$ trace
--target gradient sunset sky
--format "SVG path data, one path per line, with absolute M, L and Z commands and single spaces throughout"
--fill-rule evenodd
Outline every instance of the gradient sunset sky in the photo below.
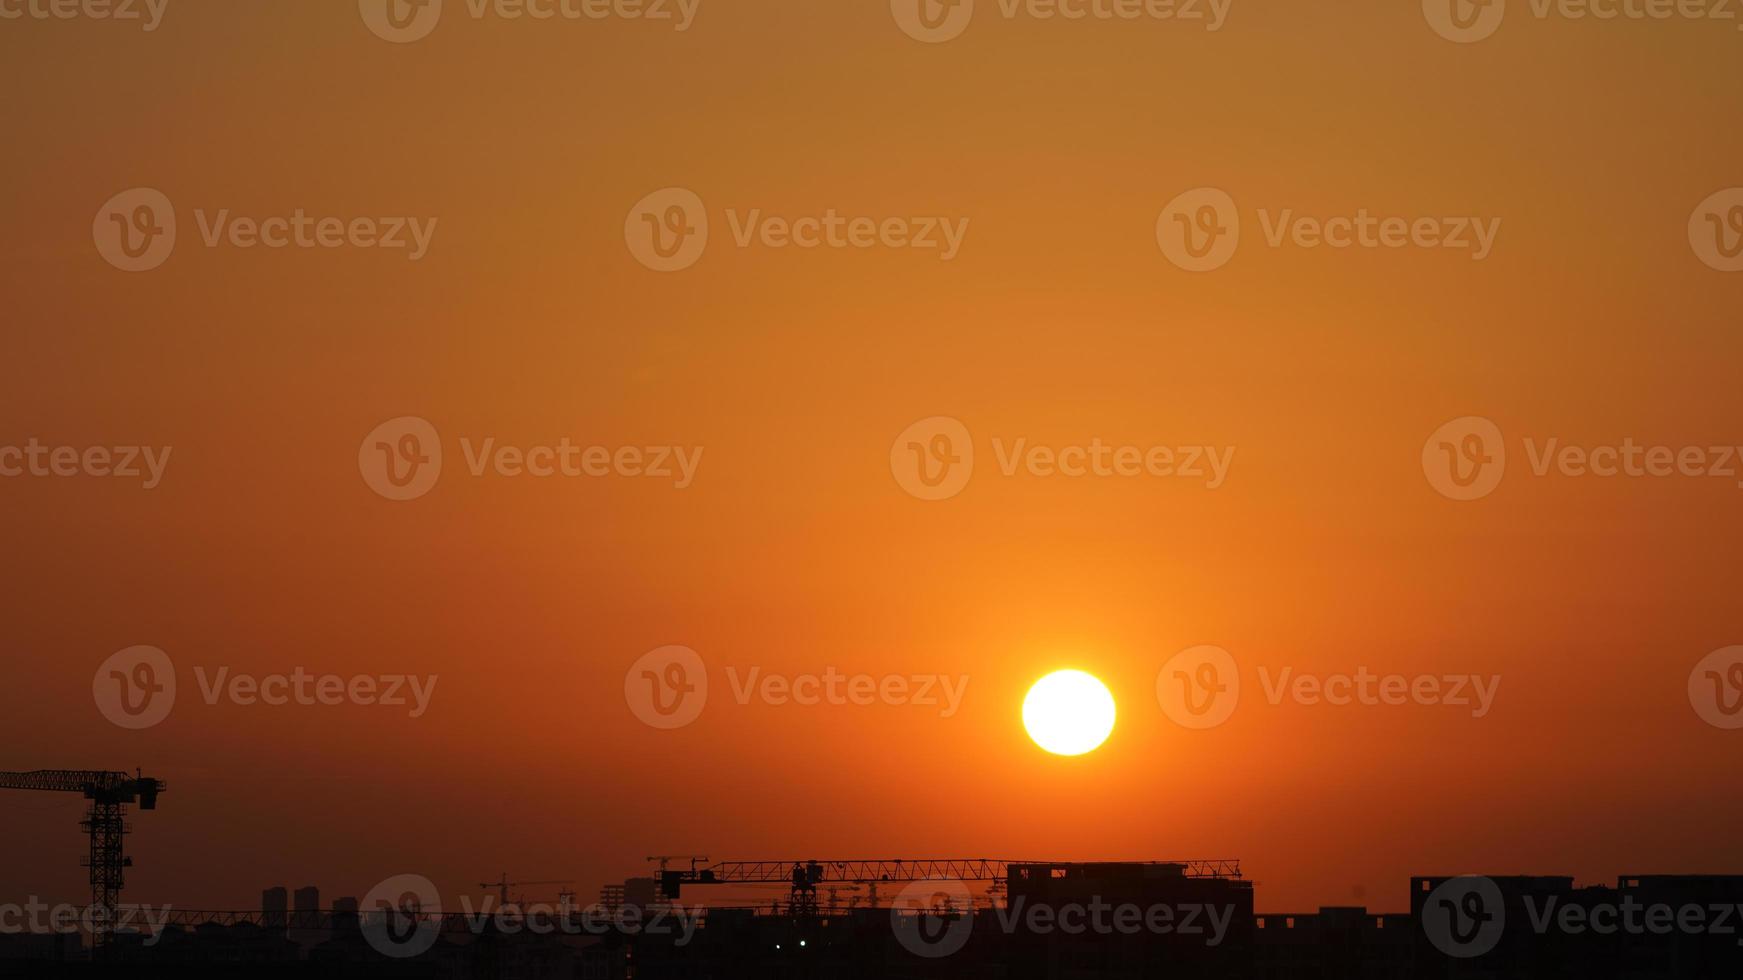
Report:
M 704 0 L 688 31 L 638 20 L 476 20 L 455 0 L 427 39 L 394 45 L 371 33 L 353 0 L 172 0 L 156 31 L 108 21 L 0 20 L 3 350 L 0 445 L 173 446 L 161 487 L 105 479 L 0 478 L 6 546 L 2 769 L 140 767 L 170 783 L 158 812 L 134 815 L 127 901 L 247 908 L 269 884 L 357 895 L 394 873 L 427 874 L 451 897 L 497 875 L 575 879 L 584 897 L 665 852 L 740 858 L 1242 859 L 1263 912 L 1346 904 L 1404 910 L 1410 874 L 1742 873 L 1743 733 L 1703 722 L 1686 691 L 1699 660 L 1742 639 L 1739 480 L 1534 477 L 1523 443 L 1743 446 L 1743 275 L 1709 269 L 1689 246 L 1690 211 L 1743 179 L 1743 36 L 1732 22 L 1540 19 L 1517 0 L 1493 38 L 1460 45 L 1435 34 L 1418 2 L 1234 2 L 1225 25 L 1013 18 L 985 0 L 960 38 L 926 45 L 903 33 L 884 0 Z M 0 899 L 84 900 L 78 799 L 0 794 Z M 971 218 L 961 253 L 736 247 L 727 211 Z M 459 442 L 705 447 L 696 481 L 469 477 Z M 1002 476 L 992 443 L 1237 447 L 1228 481 L 1214 492 L 1189 480 Z M 1268 247 L 1259 210 L 1310 215 L 1476 216 L 1503 221 L 1494 252 Z M 204 247 L 195 214 L 284 215 L 437 217 L 430 252 Z M 300 668 L 321 674 L 436 674 L 431 708 L 206 705 L 194 669 L 263 675 Z M 937 674 L 969 678 L 963 707 L 738 705 L 726 672 Z M 1494 709 L 1268 704 L 1257 677 L 1296 674 L 1500 675 Z M 1076 760 L 1045 755 L 1022 733 L 1019 705 L 1034 679 L 1065 666 L 1104 678 L 1121 712 L 1108 744 Z M 1160 709 L 1155 679 L 1170 656 L 1201 643 L 1226 648 L 1243 668 L 1242 705 L 1226 725 L 1191 732 Z M 691 189 L 710 209 L 711 244 L 694 268 L 662 274 L 637 263 L 623 229 L 636 201 L 669 186 Z M 1431 432 L 1465 415 L 1494 420 L 1513 459 L 1497 492 L 1463 504 L 1434 491 L 1420 458 Z M 385 501 L 359 476 L 358 444 L 384 420 L 426 418 L 444 438 L 443 479 L 417 501 Z M 1200 186 L 1224 189 L 1241 207 L 1242 246 L 1225 269 L 1183 272 L 1157 247 L 1158 212 Z M 166 651 L 181 688 L 171 717 L 142 732 L 112 726 L 92 703 L 93 671 L 136 643 Z M 694 725 L 659 732 L 628 710 L 623 676 L 640 655 L 672 643 L 709 664 L 710 702 Z M 159 189 L 177 207 L 179 243 L 162 268 L 129 275 L 103 261 L 92 217 L 117 192 Z M 957 418 L 975 437 L 975 476 L 956 498 L 918 501 L 891 476 L 891 441 L 932 416 Z

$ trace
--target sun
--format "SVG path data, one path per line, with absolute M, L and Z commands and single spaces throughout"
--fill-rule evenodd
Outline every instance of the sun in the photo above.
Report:
M 1037 745 L 1048 752 L 1064 756 L 1079 756 L 1094 750 L 1104 743 L 1113 730 L 1116 714 L 1115 702 L 1108 688 L 1094 676 L 1079 670 L 1061 670 L 1044 676 L 1034 684 L 1025 698 L 1022 712 L 1025 729 Z

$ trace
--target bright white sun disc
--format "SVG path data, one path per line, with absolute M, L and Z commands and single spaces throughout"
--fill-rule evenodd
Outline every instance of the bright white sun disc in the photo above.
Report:
M 1044 750 L 1062 756 L 1082 755 L 1099 747 L 1110 735 L 1114 727 L 1116 714 L 1115 702 L 1108 688 L 1094 676 L 1078 670 L 1061 670 L 1040 678 L 1028 692 L 1023 705 L 1023 723 L 1030 737 Z

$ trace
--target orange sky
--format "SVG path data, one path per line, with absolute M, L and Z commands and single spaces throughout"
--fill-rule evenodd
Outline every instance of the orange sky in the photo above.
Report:
M 173 446 L 161 487 L 98 479 L 0 478 L 7 546 L 3 769 L 142 766 L 171 784 L 158 812 L 135 816 L 128 899 L 200 907 L 248 905 L 270 883 L 357 894 L 397 872 L 426 874 L 451 893 L 497 874 L 578 880 L 584 894 L 669 849 L 733 857 L 1243 858 L 1263 911 L 1349 903 L 1402 911 L 1409 874 L 1742 872 L 1743 734 L 1703 724 L 1685 694 L 1696 661 L 1743 638 L 1736 570 L 1743 492 L 1732 479 L 1533 478 L 1522 443 L 1743 445 L 1738 323 L 1743 277 L 1703 266 L 1686 239 L 1690 209 L 1743 179 L 1737 32 L 1725 24 L 1567 21 L 1514 10 L 1494 38 L 1462 46 L 1435 36 L 1415 3 L 1235 4 L 1219 32 L 1166 22 L 1008 20 L 987 0 L 961 38 L 925 45 L 901 33 L 884 4 L 705 1 L 687 32 L 636 21 L 475 21 L 456 0 L 428 39 L 392 45 L 369 33 L 353 4 L 173 0 L 155 32 L 113 22 L 0 20 L 4 303 L 0 444 Z M 630 479 L 469 478 L 458 440 L 705 447 L 693 487 Z M 1259 210 L 1316 215 L 1479 216 L 1503 220 L 1494 254 L 1266 246 Z M 970 217 L 961 253 L 735 247 L 727 211 L 783 214 Z M 1238 448 L 1228 482 L 1001 476 L 991 441 Z M 1494 711 L 1264 703 L 1256 670 L 1500 675 Z M 195 214 L 285 215 L 437 217 L 430 252 L 204 247 Z M 257 674 L 436 674 L 430 709 L 205 705 L 194 668 Z M 968 677 L 963 708 L 736 705 L 725 669 Z M 0 894 L 80 900 L 78 800 L 0 796 Z M 1105 678 L 1121 710 L 1109 744 L 1075 761 L 1045 756 L 1022 735 L 1018 707 L 1030 681 L 1064 665 Z M 1197 733 L 1171 723 L 1154 696 L 1162 663 L 1197 643 L 1227 648 L 1247 672 L 1241 708 L 1225 726 Z M 1432 490 L 1419 461 L 1428 434 L 1461 415 L 1493 419 L 1515 459 L 1492 497 L 1458 504 Z M 165 649 L 182 686 L 168 721 L 137 733 L 111 726 L 91 703 L 96 665 L 135 643 Z M 1227 268 L 1188 274 L 1157 248 L 1157 212 L 1183 190 L 1223 188 L 1242 208 L 1243 244 Z M 710 666 L 711 702 L 693 726 L 656 732 L 625 707 L 624 671 L 666 643 L 694 648 Z M 917 501 L 891 478 L 891 440 L 932 415 L 959 418 L 977 440 L 975 478 L 949 501 Z M 93 246 L 92 216 L 116 192 L 156 187 L 177 206 L 179 243 L 161 269 L 120 273 Z M 444 437 L 444 477 L 420 500 L 384 501 L 359 477 L 358 444 L 380 422 L 423 417 Z M 682 273 L 650 272 L 625 248 L 625 214 L 647 193 L 688 187 L 711 211 L 707 254 Z

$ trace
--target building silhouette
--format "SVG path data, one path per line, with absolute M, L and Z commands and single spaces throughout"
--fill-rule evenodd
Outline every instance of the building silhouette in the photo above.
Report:
M 1415 877 L 1409 880 L 1409 913 L 1377 913 L 1361 907 L 1326 907 L 1300 914 L 1254 913 L 1255 886 L 1239 874 L 1192 875 L 1179 863 L 1011 864 L 992 901 L 941 887 L 937 896 L 904 888 L 892 907 L 715 907 L 690 932 L 618 930 L 538 932 L 450 913 L 421 920 L 432 932 L 428 946 L 407 957 L 380 943 L 380 921 L 346 897 L 321 910 L 314 888 L 299 889 L 287 917 L 284 888 L 267 889 L 258 914 L 188 914 L 154 938 L 124 929 L 96 963 L 75 933 L 0 933 L 0 976 L 40 977 L 347 977 L 521 980 L 796 980 L 813 977 L 831 980 L 1054 980 L 1139 980 L 1145 978 L 1244 980 L 1737 980 L 1743 973 L 1743 876 L 1622 876 L 1613 884 L 1582 886 L 1563 876 Z M 626 883 L 621 911 L 634 890 L 642 922 L 669 909 L 660 893 Z

